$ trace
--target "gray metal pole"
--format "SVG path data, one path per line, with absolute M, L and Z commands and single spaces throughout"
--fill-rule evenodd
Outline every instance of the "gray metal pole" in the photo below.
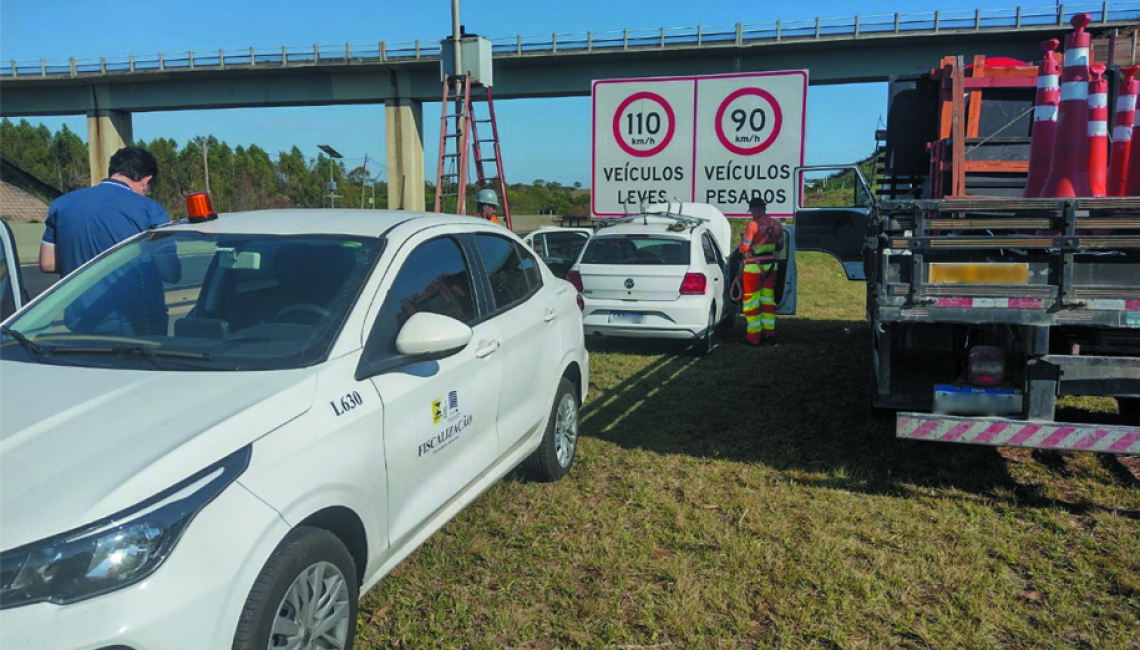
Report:
M 363 209 L 364 203 L 364 198 L 365 182 L 368 177 L 368 171 L 367 167 L 368 161 L 368 155 L 366 154 L 363 168 L 364 172 L 361 183 L 361 188 L 360 209 Z
M 205 188 L 208 195 L 210 192 L 210 186 L 208 166 L 208 140 L 203 136 L 200 140 L 202 147 L 203 162 L 204 168 Z

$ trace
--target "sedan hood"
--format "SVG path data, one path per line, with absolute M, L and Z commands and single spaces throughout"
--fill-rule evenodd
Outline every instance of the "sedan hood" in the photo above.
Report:
M 317 376 L 310 368 L 265 372 L 171 372 L 67 367 L 0 361 L 0 530 L 0 550 L 6 550 L 93 522 L 131 506 L 180 481 L 306 412 L 311 407 Z

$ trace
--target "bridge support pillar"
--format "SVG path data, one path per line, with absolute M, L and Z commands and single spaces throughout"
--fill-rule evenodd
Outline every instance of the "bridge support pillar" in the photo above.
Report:
M 385 102 L 386 136 L 386 149 L 388 173 L 388 208 L 418 211 L 425 210 L 424 150 L 422 126 L 423 114 L 421 101 L 395 98 Z
M 133 139 L 131 113 L 123 111 L 109 110 L 96 110 L 87 112 L 88 142 L 91 185 L 97 184 L 107 177 L 110 157 L 119 149 L 132 143 Z

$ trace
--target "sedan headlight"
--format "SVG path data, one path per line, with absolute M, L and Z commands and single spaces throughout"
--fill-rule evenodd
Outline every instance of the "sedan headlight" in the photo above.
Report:
M 194 516 L 242 473 L 249 463 L 250 448 L 246 447 L 157 495 L 121 512 L 86 526 L 0 554 L 0 609 L 46 601 L 58 604 L 67 604 L 109 592 L 141 581 L 155 571 L 168 556 Z

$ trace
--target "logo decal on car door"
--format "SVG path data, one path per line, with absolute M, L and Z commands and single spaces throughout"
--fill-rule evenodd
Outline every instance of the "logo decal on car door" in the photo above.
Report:
M 457 391 L 450 391 L 447 396 L 446 400 L 442 399 L 433 400 L 432 405 L 432 412 L 433 424 L 439 424 L 442 420 L 455 421 L 460 415 L 458 401 Z

